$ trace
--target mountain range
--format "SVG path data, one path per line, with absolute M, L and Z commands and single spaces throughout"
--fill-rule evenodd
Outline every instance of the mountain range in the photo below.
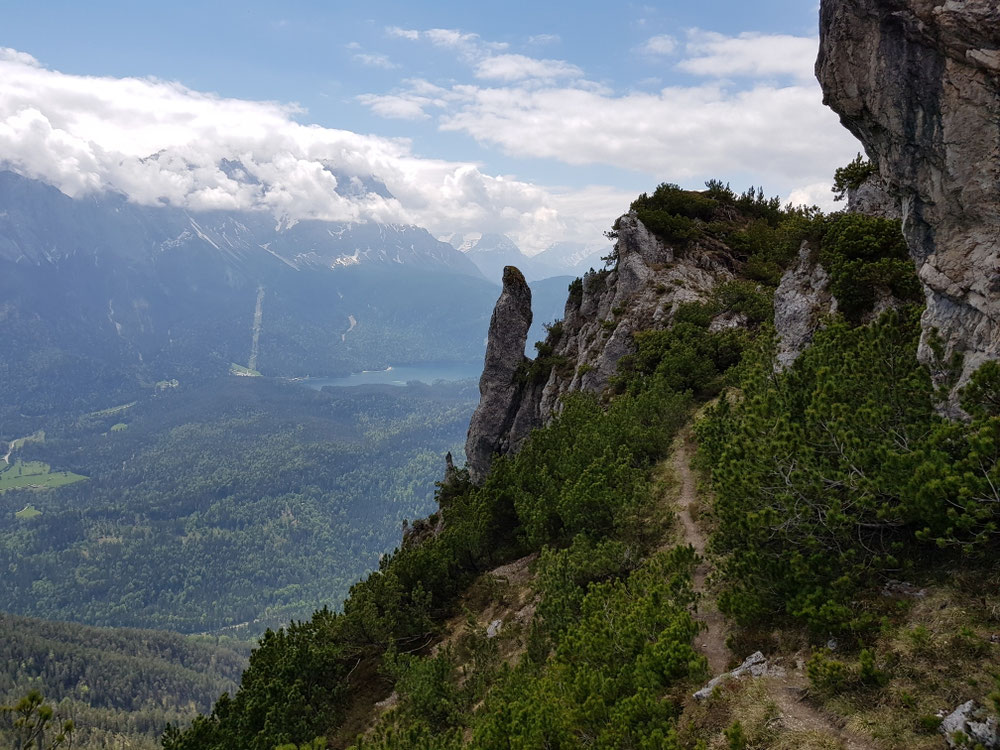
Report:
M 36 429 L 37 418 L 56 409 L 93 409 L 129 400 L 162 382 L 202 380 L 227 374 L 234 363 L 249 372 L 272 376 L 337 375 L 396 364 L 451 361 L 476 363 L 482 355 L 491 306 L 499 291 L 498 278 L 488 280 L 471 258 L 417 226 L 280 220 L 264 212 L 193 212 L 171 206 L 142 206 L 112 192 L 73 199 L 42 182 L 6 170 L 0 173 L 0 319 L 5 334 L 0 343 L 0 423 L 6 430 Z M 567 278 L 551 285 L 551 300 L 541 294 L 539 324 L 560 315 Z M 380 189 L 376 183 L 357 186 L 367 192 Z
M 559 276 L 581 276 L 589 270 L 603 268 L 605 264 L 602 258 L 610 252 L 611 244 L 594 246 L 576 242 L 559 242 L 532 256 L 527 255 L 506 235 L 496 233 L 449 234 L 441 238 L 465 254 L 487 279 L 499 282 L 505 266 L 512 265 L 518 267 L 529 282 Z

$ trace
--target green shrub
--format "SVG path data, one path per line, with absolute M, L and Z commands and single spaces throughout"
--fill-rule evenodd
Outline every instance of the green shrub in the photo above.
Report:
M 724 730 L 724 734 L 729 750 L 745 750 L 747 746 L 747 740 L 741 723 L 737 721 Z
M 670 183 L 662 183 L 654 191 L 652 195 L 642 194 L 632 202 L 630 209 L 641 213 L 647 211 L 659 211 L 672 215 L 692 219 L 707 221 L 711 219 L 718 205 L 716 201 L 700 192 L 681 189 L 678 185 Z
M 806 672 L 811 685 L 818 693 L 828 696 L 842 693 L 850 681 L 850 672 L 848 666 L 844 662 L 830 658 L 830 652 L 826 650 L 820 650 L 813 653 L 806 665 Z
M 743 373 L 744 400 L 736 404 L 723 399 L 696 428 L 718 493 L 715 508 L 720 523 L 712 543 L 720 554 L 723 579 L 735 582 L 721 594 L 721 607 L 741 621 L 787 612 L 826 632 L 875 624 L 851 604 L 858 587 L 877 579 L 878 570 L 898 568 L 907 512 L 901 491 L 912 474 L 904 459 L 927 432 L 932 421 L 931 386 L 925 370 L 915 361 L 919 329 L 916 313 L 907 315 L 888 314 L 871 327 L 855 328 L 837 323 L 820 332 L 792 369 L 775 377 L 770 346 L 763 342 L 754 349 Z
M 831 291 L 838 301 L 838 308 L 848 320 L 857 323 L 874 308 L 880 294 L 891 294 L 897 299 L 909 302 L 922 301 L 922 291 L 898 221 L 872 217 L 859 214 L 843 214 L 831 217 L 825 228 L 821 243 L 820 261 L 831 277 Z
M 383 667 L 387 674 L 394 679 L 396 690 L 400 697 L 400 707 L 415 720 L 423 721 L 432 726 L 453 726 L 462 707 L 460 692 L 454 676 L 454 663 L 449 652 L 445 650 L 432 657 L 422 657 L 390 651 L 384 655 Z
M 878 170 L 875 164 L 859 153 L 851 163 L 835 170 L 833 190 L 837 201 L 843 200 L 849 190 L 854 190 L 858 188 L 873 174 L 878 174 Z
M 748 281 L 732 280 L 718 285 L 713 293 L 713 300 L 718 310 L 745 315 L 749 326 L 758 327 L 763 323 L 773 321 L 774 308 L 773 294 L 758 285 Z
M 660 210 L 640 210 L 637 214 L 639 219 L 648 230 L 668 244 L 679 243 L 686 243 L 698 236 L 700 232 L 698 226 L 694 220 L 685 216 L 676 215 Z
M 624 579 L 591 584 L 579 607 L 579 616 L 567 627 L 555 651 L 540 667 L 523 663 L 511 671 L 509 678 L 487 698 L 480 723 L 475 727 L 471 746 L 483 750 L 505 750 L 512 747 L 580 747 L 579 737 L 590 737 L 588 746 L 609 750 L 628 747 L 679 750 L 674 731 L 681 707 L 671 700 L 669 690 L 684 682 L 703 679 L 706 670 L 705 659 L 690 644 L 699 628 L 687 609 L 695 602 L 689 579 L 696 558 L 691 548 L 679 548 L 654 556 Z

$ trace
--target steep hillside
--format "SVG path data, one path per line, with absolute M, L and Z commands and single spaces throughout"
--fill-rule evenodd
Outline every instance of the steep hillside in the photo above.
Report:
M 950 535 L 938 510 L 914 504 L 908 490 L 889 492 L 901 472 L 918 473 L 946 428 L 933 417 L 930 382 L 916 362 L 912 309 L 919 295 L 897 222 L 855 214 L 833 215 L 785 209 L 756 190 L 739 195 L 715 183 L 701 194 L 666 185 L 639 199 L 618 223 L 617 266 L 571 286 L 566 319 L 551 326 L 549 340 L 533 361 L 522 354 L 532 317 L 530 289 L 517 269 L 508 268 L 492 322 L 478 410 L 469 431 L 469 471 L 450 470 L 438 493 L 439 513 L 415 525 L 378 573 L 354 587 L 341 615 L 319 612 L 311 621 L 264 638 L 234 699 L 165 742 L 168 748 L 262 748 L 324 736 L 333 747 L 347 747 L 365 732 L 357 747 L 575 747 L 588 736 L 600 747 L 685 746 L 729 732 L 746 705 L 730 691 L 706 706 L 687 698 L 722 668 L 760 647 L 787 676 L 765 700 L 789 707 L 784 691 L 822 678 L 795 666 L 832 635 L 867 644 L 885 606 L 879 589 L 898 567 L 923 571 L 923 548 Z M 704 512 L 675 527 L 670 477 L 689 471 L 670 445 L 695 404 L 727 394 L 698 421 L 697 435 L 719 499 L 692 496 L 690 479 L 682 480 L 681 501 Z M 803 277 L 818 278 L 802 300 L 816 315 L 787 351 L 786 372 L 775 377 L 777 345 L 788 332 L 773 332 L 774 296 L 783 310 Z M 798 496 L 845 517 L 829 530 L 780 521 L 794 510 L 776 505 Z M 515 442 L 517 414 L 538 408 L 545 386 L 560 388 L 559 408 Z M 793 742 L 802 732 L 775 707 L 767 712 L 772 741 Z M 795 713 L 834 733 L 835 724 L 815 700 Z M 726 618 L 701 637 L 700 613 L 715 598 Z M 953 538 L 977 556 L 992 542 L 975 533 Z M 793 496 L 767 494 L 773 471 L 797 488 Z M 850 405 L 852 415 L 827 439 L 819 428 Z M 704 564 L 684 543 L 703 549 L 717 573 L 708 589 Z M 786 551 L 803 545 L 818 554 L 792 566 Z M 964 620 L 974 643 L 983 644 L 983 618 Z M 761 637 L 768 627 L 784 630 L 790 649 Z M 882 436 L 886 425 L 912 446 L 904 451 Z M 897 546 L 907 539 L 933 543 L 902 556 Z M 881 488 L 880 506 L 869 515 L 870 482 Z M 800 450 L 792 475 L 784 464 L 791 445 Z M 775 508 L 748 525 L 754 506 Z M 934 693 L 926 681 L 918 682 L 922 702 Z M 971 514 L 968 522 L 990 524 L 989 516 Z M 865 482 L 849 482 L 852 470 L 864 471 Z M 725 632 L 739 651 L 725 650 Z M 876 363 L 892 352 L 887 369 Z

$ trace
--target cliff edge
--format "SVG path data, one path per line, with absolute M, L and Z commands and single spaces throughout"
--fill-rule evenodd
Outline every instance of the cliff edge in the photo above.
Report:
M 820 24 L 820 52 L 815 69 L 827 103 L 863 144 L 892 191 L 901 198 L 905 234 L 926 295 L 920 358 L 932 367 L 939 385 L 951 386 L 953 397 L 947 411 L 958 413 L 953 393 L 983 361 L 1000 357 L 1000 48 L 1000 6 L 993 0 L 822 0 Z M 959 373 L 941 365 L 956 354 L 963 358 Z

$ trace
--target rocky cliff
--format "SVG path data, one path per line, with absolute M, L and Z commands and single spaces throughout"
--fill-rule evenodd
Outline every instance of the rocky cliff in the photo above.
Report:
M 535 361 L 523 357 L 524 337 L 531 320 L 530 294 L 517 268 L 505 268 L 504 290 L 496 306 L 490 328 L 486 361 L 480 384 L 481 402 L 471 420 L 466 449 L 470 477 L 481 482 L 495 455 L 517 450 L 534 428 L 545 425 L 559 409 L 559 397 L 570 391 L 604 392 L 621 359 L 635 351 L 633 332 L 668 326 L 679 305 L 685 302 L 706 301 L 717 284 L 733 278 L 731 257 L 720 249 L 697 244 L 680 252 L 651 234 L 633 212 L 619 219 L 615 269 L 589 273 L 571 285 L 563 320 L 550 328 L 547 340 Z M 739 325 L 740 321 L 720 316 L 714 326 Z
M 519 377 L 526 359 L 524 352 L 527 335 L 532 322 L 531 291 L 523 275 L 516 267 L 508 266 L 503 269 L 503 288 L 492 315 L 483 370 L 480 381 L 480 402 L 472 417 L 465 448 L 470 475 L 473 481 L 480 481 L 488 471 L 494 454 L 509 451 L 512 427 L 525 386 L 523 378 Z
M 901 199 L 905 234 L 925 290 L 927 303 L 920 357 L 934 367 L 937 358 L 930 341 L 939 336 L 946 360 L 961 354 L 963 364 L 957 387 L 985 360 L 1000 357 L 1000 56 L 1000 6 L 992 0 L 823 0 L 821 7 L 821 47 L 816 69 L 827 102 L 840 116 L 842 121 L 863 143 L 891 189 Z M 937 379 L 944 381 L 947 370 L 937 369 Z

